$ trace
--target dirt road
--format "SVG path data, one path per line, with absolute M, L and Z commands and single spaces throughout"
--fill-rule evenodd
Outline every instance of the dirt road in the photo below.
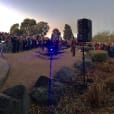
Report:
M 40 58 L 36 52 L 39 49 L 34 49 L 34 50 L 23 52 L 18 53 L 14 54 L 6 54 L 4 55 L 6 60 L 7 60 L 11 67 L 8 78 L 5 83 L 3 87 L 3 89 L 14 86 L 14 85 L 21 84 L 25 85 L 28 89 L 32 87 L 32 86 L 38 78 L 40 75 L 44 75 L 49 76 L 50 74 L 50 60 Z M 66 52 L 58 56 L 58 59 L 56 59 L 52 60 L 52 75 L 58 70 L 62 67 L 65 66 L 72 67 L 74 62 L 79 61 L 77 60 L 81 59 L 81 53 L 78 51 L 76 51 L 76 55 L 74 58 L 71 54 L 70 49 L 68 49 L 64 51 Z

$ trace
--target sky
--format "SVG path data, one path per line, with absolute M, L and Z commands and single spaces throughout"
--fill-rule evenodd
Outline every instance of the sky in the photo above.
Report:
M 71 27 L 74 34 L 75 36 L 77 32 L 77 20 L 83 18 L 87 18 L 92 20 L 92 29 L 93 35 L 97 34 L 99 32 L 108 31 L 113 32 L 114 30 L 114 13 L 113 15 L 114 7 L 114 0 L 0 0 L 0 31 L 7 32 L 9 32 L 11 26 L 15 23 L 19 23 L 19 24 L 26 18 L 33 18 L 38 22 L 43 21 L 48 22 L 49 26 L 50 26 L 50 30 L 48 34 L 49 37 L 51 33 L 54 28 L 58 28 L 63 34 L 64 26 L 65 24 L 69 24 Z

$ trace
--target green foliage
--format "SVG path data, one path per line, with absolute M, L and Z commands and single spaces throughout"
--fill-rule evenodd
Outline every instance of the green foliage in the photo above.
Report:
M 93 50 L 95 51 L 90 51 L 89 54 L 92 58 L 93 61 L 99 62 L 103 62 L 107 60 L 108 55 L 106 51 L 100 50 Z
M 61 37 L 60 38 L 61 33 L 60 33 L 59 29 L 55 28 L 56 29 L 53 29 L 51 37 L 53 39 L 60 39 Z
M 13 24 L 10 29 L 10 33 L 13 34 L 17 35 L 19 32 L 19 24 L 17 23 L 15 24 Z
M 60 32 L 58 28 L 54 28 L 53 30 L 53 34 L 61 35 L 60 34 Z
M 25 18 L 19 27 L 19 24 L 17 23 L 12 25 L 10 29 L 10 33 L 14 35 L 36 35 L 37 34 L 42 35 L 46 35 L 47 31 L 48 33 L 49 27 L 49 26 L 47 22 L 38 22 L 37 24 L 36 20 L 32 19 L 30 19 L 26 18 L 26 20 Z
M 114 42 L 114 32 L 110 33 L 111 32 L 101 32 L 97 34 L 93 37 L 93 39 L 92 40 L 96 42 L 111 42 L 109 43 Z
M 46 35 L 47 31 L 48 33 L 49 27 L 49 26 L 47 22 L 40 22 L 35 26 L 35 30 L 34 30 L 36 34 Z
M 63 39 L 64 38 L 66 40 L 68 40 L 74 37 L 72 31 L 71 27 L 69 26 L 71 25 L 65 24 L 64 31 Z
M 20 29 L 27 35 L 31 34 L 33 26 L 36 25 L 36 21 L 33 19 L 27 19 L 29 18 L 25 19 L 24 20 L 21 24 Z
M 84 47 L 84 48 L 86 52 L 90 52 L 89 51 L 93 50 L 93 47 L 87 46 Z M 82 48 L 83 48 L 83 47 L 82 46 Z

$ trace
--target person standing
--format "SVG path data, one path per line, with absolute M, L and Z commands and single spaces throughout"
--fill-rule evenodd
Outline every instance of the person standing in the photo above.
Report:
M 71 48 L 72 56 L 75 56 L 75 54 L 76 42 L 74 38 L 73 38 L 71 42 Z

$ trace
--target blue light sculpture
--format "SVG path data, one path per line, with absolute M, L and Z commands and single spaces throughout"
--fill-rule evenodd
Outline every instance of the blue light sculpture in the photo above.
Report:
M 51 107 L 52 103 L 51 99 L 52 95 L 52 65 L 53 55 L 56 54 L 57 54 L 57 49 L 56 51 L 55 47 L 51 46 L 48 47 L 48 52 L 50 56 L 50 72 L 48 84 L 48 114 L 52 114 L 52 110 Z

